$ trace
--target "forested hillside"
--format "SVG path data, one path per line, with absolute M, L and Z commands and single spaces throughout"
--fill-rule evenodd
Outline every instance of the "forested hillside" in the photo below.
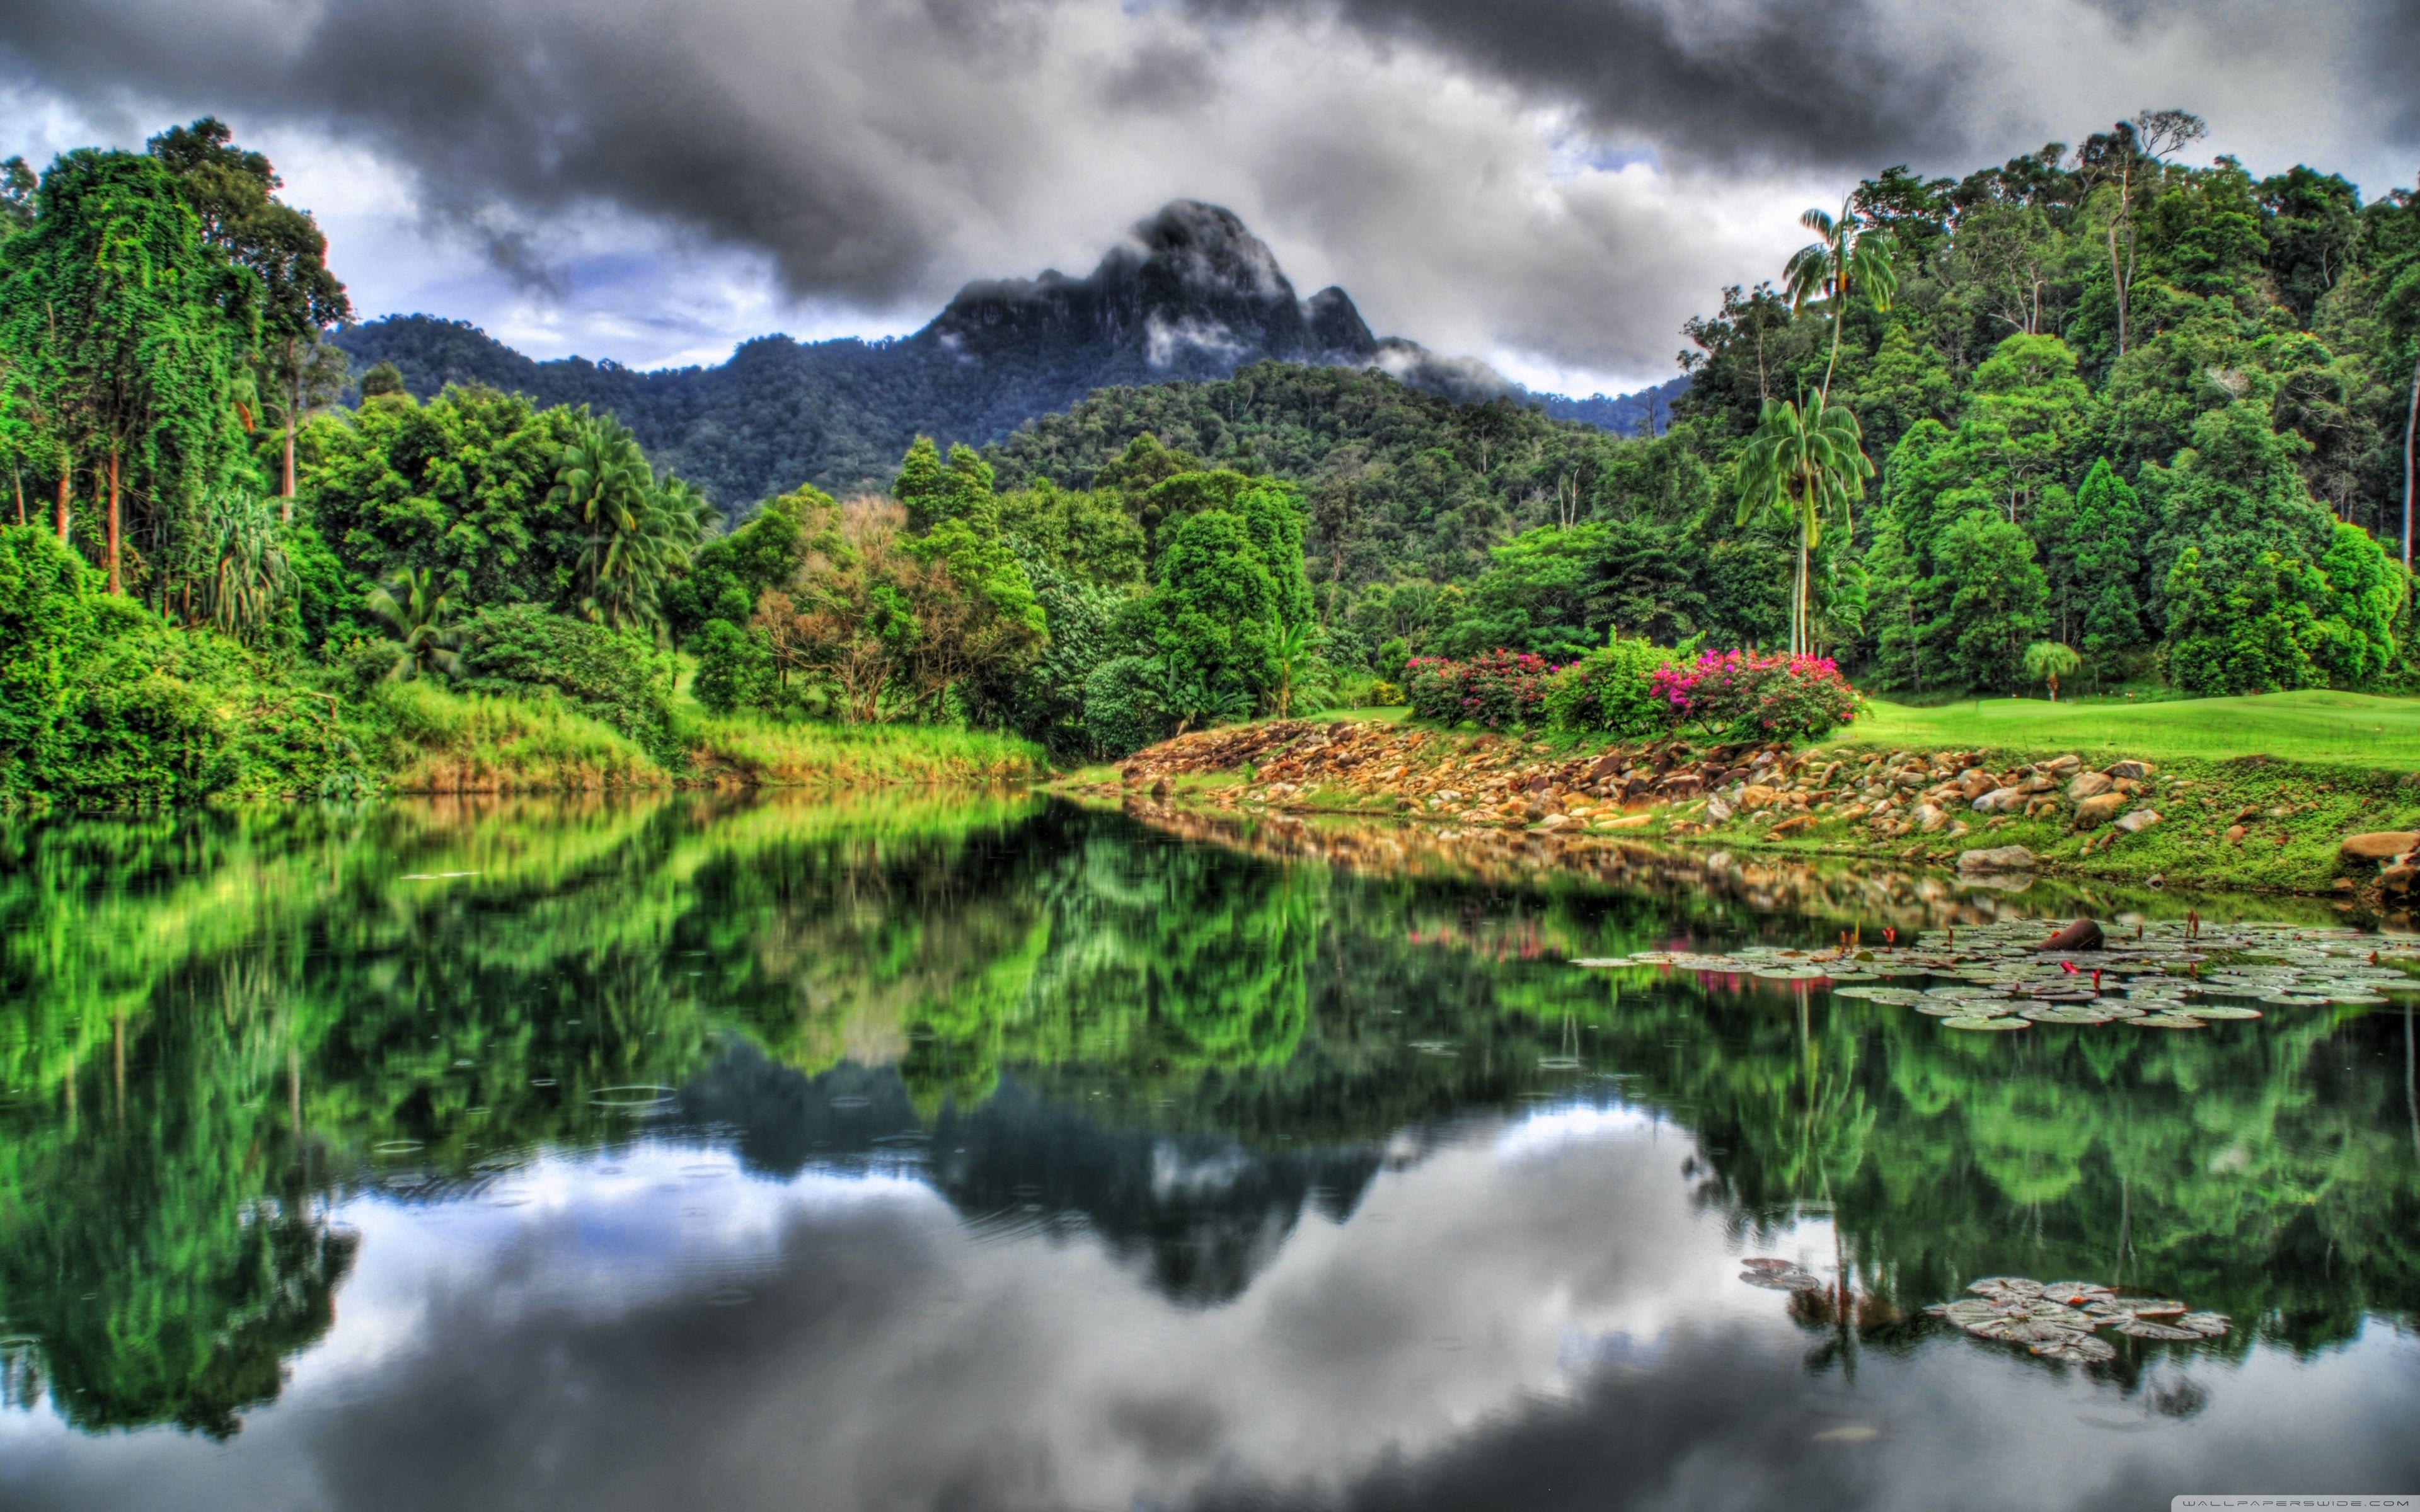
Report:
M 1220 378 L 1251 362 L 1277 361 L 1384 372 L 1425 391 L 1470 400 L 1519 393 L 1482 363 L 1436 359 L 1412 341 L 1374 337 L 1343 289 L 1330 287 L 1300 300 L 1269 251 L 1229 210 L 1178 201 L 1135 227 L 1133 243 L 1113 248 L 1092 273 L 970 283 L 927 327 L 898 340 L 799 343 L 777 334 L 749 342 L 718 366 L 644 371 L 576 358 L 536 363 L 465 323 L 415 315 L 356 325 L 333 335 L 359 371 L 391 363 L 411 394 L 429 399 L 449 384 L 478 384 L 523 393 L 542 405 L 585 405 L 621 419 L 654 455 L 697 482 L 731 515 L 805 482 L 841 493 L 878 487 L 916 435 L 982 445 L 1103 387 Z M 1649 395 L 1552 400 L 1592 423 L 1635 428 L 1669 410 L 1669 385 Z
M 1922 179 L 1896 167 L 1862 184 L 1838 214 L 1809 213 L 1817 239 L 1771 283 L 1722 290 L 1716 308 L 1687 325 L 1689 385 L 1663 436 L 1616 442 L 1499 405 L 1460 409 L 1340 376 L 1257 367 L 1222 382 L 1100 393 L 998 447 L 1002 471 L 1079 486 L 1136 435 L 1300 481 L 1311 511 L 1305 551 L 1338 656 L 1349 666 L 1392 639 L 1413 651 L 1459 655 L 1497 646 L 1562 657 L 1621 634 L 1797 647 L 1836 656 L 1869 687 L 1920 693 L 2039 689 L 2054 671 L 2073 689 L 2155 678 L 2192 693 L 2400 683 L 2412 619 L 2404 539 L 2420 393 L 2420 199 L 2402 190 L 2366 206 L 2350 182 L 2304 166 L 2259 180 L 2232 160 L 2188 165 L 2199 121 L 2153 112 L 2069 149 L 2059 144 L 1961 179 Z

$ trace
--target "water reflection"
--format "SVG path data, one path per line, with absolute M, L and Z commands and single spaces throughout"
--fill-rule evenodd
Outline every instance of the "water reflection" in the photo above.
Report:
M 2000 1505 L 2071 1505 L 2238 1486 L 2420 1489 L 2420 1459 L 2393 1428 L 2420 1405 L 2420 1118 L 2408 1016 L 2397 1010 L 2285 1011 L 2190 1037 L 2060 1029 L 1958 1038 L 1900 1011 L 1771 983 L 1584 973 L 1563 959 L 1763 938 L 1817 944 L 1849 923 L 1984 917 L 2031 903 L 1869 872 L 1774 873 L 1619 850 L 1572 872 L 1385 853 L 1391 837 L 1274 828 L 1199 843 L 1170 815 L 1100 815 L 1009 796 L 839 806 L 717 800 L 419 807 L 19 826 L 0 839 L 0 1499 L 44 1505 L 798 1505 L 1030 1506 L 1171 1504 L 1933 1504 L 1945 1472 L 1995 1475 Z M 2127 1349 L 2107 1367 L 2056 1366 L 1954 1336 L 1919 1311 L 1995 1272 L 2148 1288 L 2236 1318 L 2223 1340 Z M 1779 1254 L 1826 1280 L 1789 1297 L 1740 1284 L 1741 1254 Z

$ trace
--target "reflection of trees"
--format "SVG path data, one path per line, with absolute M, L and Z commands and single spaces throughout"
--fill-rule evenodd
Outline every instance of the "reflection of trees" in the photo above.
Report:
M 1127 818 L 959 795 L 823 806 L 696 799 L 201 815 L 0 829 L 0 1329 L 40 1340 L 0 1364 L 19 1400 L 36 1374 L 74 1421 L 95 1427 L 170 1420 L 219 1433 L 276 1390 L 278 1362 L 321 1333 L 350 1247 L 323 1219 L 327 1196 L 380 1182 L 407 1201 L 457 1190 L 536 1143 L 611 1143 L 633 1127 L 589 1094 L 627 1083 L 682 1085 L 691 1117 L 738 1129 L 750 1160 L 780 1171 L 924 1134 L 935 1185 L 985 1224 L 1070 1214 L 1138 1257 L 1171 1295 L 1214 1303 L 1238 1291 L 1314 1204 L 1348 1211 L 1390 1141 L 1467 1111 L 1572 1092 L 1603 1072 L 1699 1133 L 1703 1194 L 1748 1229 L 1831 1205 L 1848 1273 L 1820 1325 L 1840 1359 L 1867 1326 L 1993 1272 L 2073 1275 L 2176 1292 L 2272 1336 L 2304 1349 L 2346 1338 L 2367 1311 L 2420 1316 L 2420 1185 L 2398 1015 L 2335 1021 L 2299 1009 L 2180 1037 L 2114 1027 L 1961 1037 L 1904 1010 L 1567 965 L 1562 958 L 1806 928 L 1760 909 L 1782 882 L 1631 868 L 1617 878 L 1480 878 L 1446 868 L 1329 866 L 1316 846 L 1174 845 Z M 1807 883 L 1828 930 L 1877 882 L 1828 876 Z

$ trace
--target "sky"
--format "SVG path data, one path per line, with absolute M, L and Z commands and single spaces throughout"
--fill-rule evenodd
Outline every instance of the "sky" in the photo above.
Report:
M 1948 176 L 2093 131 L 2145 108 L 2186 108 L 2211 123 L 2195 156 L 2235 155 L 2258 175 L 2304 162 L 2350 177 L 2371 198 L 2420 179 L 2420 0 L 9 0 L 0 10 L 0 149 L 39 162 L 73 145 L 135 146 L 166 125 L 214 113 L 277 163 L 289 199 L 318 216 L 361 316 L 420 312 L 470 320 L 535 357 L 578 354 L 644 367 L 719 361 L 752 335 L 897 334 L 919 327 L 968 279 L 1088 270 L 1134 222 L 1180 196 L 1227 205 L 1271 245 L 1300 292 L 1342 284 L 1375 331 L 1484 360 L 1536 389 L 1621 392 L 1671 375 L 1683 320 L 1716 304 L 1722 285 L 1771 277 L 1805 236 L 1795 218 L 1893 162 Z

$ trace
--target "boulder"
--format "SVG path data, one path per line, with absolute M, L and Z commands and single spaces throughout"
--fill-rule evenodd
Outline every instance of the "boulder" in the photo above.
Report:
M 2384 891 L 2399 895 L 2407 893 L 2412 889 L 2415 877 L 2420 877 L 2420 870 L 2408 865 L 2397 864 L 2386 867 L 2380 874 L 2380 884 Z
M 2088 951 L 2101 949 L 2105 943 L 2103 932 L 2097 922 L 2087 918 L 2072 922 L 2032 949 L 2038 951 Z
M 1972 806 L 1976 811 L 1988 813 L 2004 811 L 2021 807 L 2028 795 L 2020 786 L 2006 786 L 1989 792 L 1975 800 Z
M 2086 772 L 2077 776 L 2069 783 L 2066 791 L 2070 799 L 2080 802 L 2110 791 L 2114 780 L 2103 773 Z
M 1947 816 L 1943 810 L 1929 802 L 1917 804 L 1910 812 L 1910 821 L 1927 834 L 1942 828 L 1947 823 Z
M 1782 838 L 1812 827 L 1817 822 L 1814 816 L 1802 814 L 1796 817 L 1786 819 L 1775 825 L 1768 832 L 1769 838 Z
M 2339 855 L 2342 861 L 2387 862 L 2407 854 L 2420 843 L 2420 831 L 2381 831 L 2357 834 L 2347 837 L 2340 844 Z
M 2033 871 L 2039 866 L 2035 854 L 2024 845 L 2007 846 L 1962 851 L 1957 858 L 1957 868 L 1962 872 L 2002 872 Z
M 2127 801 L 2123 795 L 2109 793 L 2086 799 L 2077 805 L 2074 820 L 2075 827 L 2079 829 L 2093 828 L 2114 818 Z
M 1743 788 L 1739 795 L 1739 808 L 1751 811 L 1770 806 L 1776 798 L 1776 789 L 1761 784 L 1751 784 Z
M 2125 760 L 2115 764 L 2107 769 L 2107 774 L 2114 779 L 2123 779 L 2142 780 L 2156 773 L 2158 769 L 2156 764 L 2136 760 Z
M 2064 777 L 2077 772 L 2083 764 L 2080 756 L 2072 754 L 2064 755 L 2046 764 L 2046 769 L 2054 775 Z
M 1717 795 L 1708 800 L 1705 810 L 1705 816 L 1709 822 L 1720 824 L 1728 821 L 1733 816 L 1734 810 L 1731 805 Z
M 1992 791 L 1998 785 L 1993 775 L 1978 767 L 1962 773 L 1958 780 L 1959 789 L 1962 796 L 1970 802 Z
M 2116 828 L 2128 833 L 2138 833 L 2162 822 L 2163 816 L 2153 810 L 2146 808 L 2128 812 L 2116 821 Z

